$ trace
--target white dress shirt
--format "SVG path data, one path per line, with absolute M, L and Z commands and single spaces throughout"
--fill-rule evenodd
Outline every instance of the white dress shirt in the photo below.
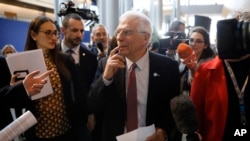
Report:
M 137 67 L 135 69 L 136 76 L 137 94 L 137 100 L 138 106 L 137 104 L 138 114 L 138 127 L 145 127 L 146 125 L 146 113 L 148 92 L 149 78 L 149 55 L 148 50 L 143 57 L 139 59 L 136 63 Z M 131 62 L 129 59 L 126 58 L 126 84 L 130 66 L 135 62 Z M 113 80 L 109 81 L 103 78 L 104 84 L 107 86 L 111 84 Z
M 79 62 L 79 51 L 80 45 L 76 46 L 77 47 L 71 48 L 67 47 L 64 43 L 64 41 L 63 39 L 61 43 L 62 51 L 65 53 L 67 50 L 72 49 L 73 53 L 72 54 L 73 59 L 74 57 L 75 64 L 79 64 L 80 60 Z

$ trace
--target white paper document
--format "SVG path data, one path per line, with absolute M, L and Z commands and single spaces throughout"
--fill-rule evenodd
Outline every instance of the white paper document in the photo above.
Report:
M 17 72 L 21 74 L 20 77 L 21 77 L 20 79 L 24 78 L 27 74 L 33 71 L 37 70 L 41 71 L 39 75 L 47 71 L 47 70 L 44 59 L 43 54 L 41 49 L 37 49 L 35 50 L 27 51 L 10 54 L 9 53 L 6 59 L 9 69 L 12 75 L 16 73 Z M 30 98 L 33 100 L 38 99 L 42 97 L 46 96 L 53 93 L 53 92 L 49 78 L 49 76 L 47 79 L 48 81 L 44 86 L 40 93 L 35 95 Z
M 10 141 L 14 139 L 14 138 L 18 136 L 37 123 L 37 121 L 33 114 L 29 111 L 27 111 L 15 120 L 12 122 L 10 124 L 0 131 L 0 141 Z
M 141 127 L 137 129 L 127 133 L 116 137 L 117 141 L 145 141 L 147 137 L 153 135 L 155 132 L 155 126 L 153 123 L 152 125 L 145 127 Z

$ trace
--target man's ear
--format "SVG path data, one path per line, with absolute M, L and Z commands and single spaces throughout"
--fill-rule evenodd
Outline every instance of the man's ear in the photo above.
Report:
M 149 41 L 150 39 L 150 35 L 147 33 L 143 33 L 144 35 L 144 39 L 145 41 Z

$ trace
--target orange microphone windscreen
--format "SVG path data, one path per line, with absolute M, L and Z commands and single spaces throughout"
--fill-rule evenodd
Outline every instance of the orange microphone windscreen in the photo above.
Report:
M 192 55 L 193 53 L 193 52 L 192 48 L 188 45 L 184 43 L 180 43 L 177 48 L 177 52 L 180 58 L 183 59 L 184 59 Z

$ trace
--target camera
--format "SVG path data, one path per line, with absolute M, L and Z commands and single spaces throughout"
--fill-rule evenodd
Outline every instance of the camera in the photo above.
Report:
M 186 34 L 183 32 L 169 32 L 166 34 L 167 36 L 162 38 L 159 40 L 160 44 L 159 53 L 164 54 L 166 53 L 164 52 L 168 49 L 176 50 L 179 44 L 182 43 L 187 43 L 187 45 L 189 40 L 186 38 Z
M 250 54 L 250 26 L 249 21 L 239 21 L 236 19 L 227 19 L 225 20 L 221 20 L 217 22 L 217 44 L 218 54 L 221 59 L 235 59 L 240 58 L 240 57 L 245 55 Z
M 64 16 L 70 13 L 75 13 L 81 16 L 83 19 L 88 20 L 94 21 L 98 23 L 99 21 L 98 17 L 95 11 L 89 10 L 91 9 L 86 9 L 74 8 L 74 4 L 75 5 L 72 1 L 70 1 L 66 3 L 65 2 L 61 3 L 61 5 L 65 6 L 61 8 L 58 14 L 59 17 Z

